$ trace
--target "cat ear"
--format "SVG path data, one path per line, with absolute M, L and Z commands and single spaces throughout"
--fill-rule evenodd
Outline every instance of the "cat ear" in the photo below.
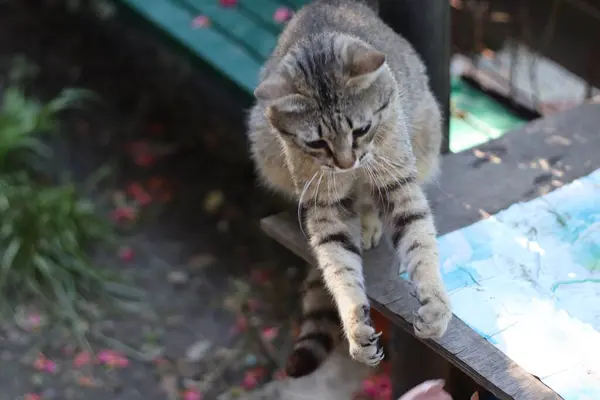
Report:
M 254 91 L 254 95 L 258 100 L 265 101 L 274 101 L 293 94 L 293 88 L 289 80 L 278 73 L 273 73 L 265 78 Z
M 255 97 L 260 100 L 266 102 L 273 108 L 282 113 L 289 112 L 300 112 L 308 108 L 309 101 L 306 97 L 295 92 L 293 86 L 289 80 L 279 74 L 273 74 L 262 81 L 254 92 Z
M 383 70 L 385 64 L 386 58 L 385 54 L 377 50 L 371 48 L 365 44 L 359 42 L 355 42 L 347 46 L 346 61 L 349 74 L 349 79 L 346 86 L 356 87 L 358 89 L 364 89 L 371 85 Z

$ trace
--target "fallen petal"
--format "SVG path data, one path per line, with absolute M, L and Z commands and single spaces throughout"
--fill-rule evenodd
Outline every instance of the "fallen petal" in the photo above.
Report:
M 242 386 L 244 389 L 249 390 L 254 389 L 258 384 L 258 380 L 257 378 L 254 374 L 247 372 L 245 376 L 243 381 Z
M 152 198 L 146 191 L 139 183 L 133 183 L 128 186 L 127 193 L 138 203 L 143 206 L 150 204 L 152 202 Z
M 49 373 L 53 373 L 53 374 L 57 372 L 58 368 L 57 364 L 53 361 L 50 360 L 46 360 L 44 367 L 44 370 Z
M 132 248 L 130 247 L 122 247 L 119 251 L 119 255 L 120 259 L 126 262 L 129 262 L 133 260 L 134 256 L 134 252 Z
M 275 22 L 280 23 L 284 23 L 290 20 L 293 15 L 293 11 L 290 9 L 286 7 L 279 7 L 275 12 L 273 18 Z
M 99 386 L 97 381 L 93 378 L 88 376 L 80 376 L 77 381 L 80 387 L 93 388 Z
M 34 368 L 40 371 L 42 371 L 44 370 L 47 359 L 46 358 L 43 354 L 40 353 L 34 362 L 33 365 Z
M 192 28 L 196 29 L 210 26 L 210 20 L 207 16 L 203 15 L 199 15 L 201 16 L 198 16 L 192 20 Z
M 126 206 L 128 207 L 119 207 L 111 212 L 111 219 L 117 223 L 120 223 L 126 221 L 134 221 L 136 218 L 136 210 L 132 207 Z
M 271 328 L 267 328 L 263 329 L 262 334 L 262 336 L 265 340 L 270 341 L 274 340 L 278 335 L 278 328 L 274 327 L 269 327 Z
M 73 365 L 77 368 L 79 368 L 89 364 L 92 362 L 92 357 L 90 353 L 86 351 L 81 351 L 83 352 L 77 353 L 77 354 L 73 360 Z
M 189 389 L 185 391 L 182 396 L 183 398 L 183 400 L 202 400 L 203 397 L 202 396 L 199 392 L 193 389 Z
M 219 0 L 219 4 L 223 7 L 229 8 L 231 7 L 235 7 L 237 4 L 237 0 Z

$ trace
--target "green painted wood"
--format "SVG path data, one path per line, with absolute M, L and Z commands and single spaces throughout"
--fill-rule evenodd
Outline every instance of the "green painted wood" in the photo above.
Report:
M 192 29 L 192 21 L 197 15 L 178 3 L 165 0 L 120 0 L 127 6 L 144 18 L 150 21 L 182 44 L 192 53 L 200 57 L 233 81 L 244 90 L 249 93 L 253 92 L 258 80 L 258 73 L 263 61 L 255 57 L 248 51 L 240 46 L 233 43 L 231 38 L 214 28 L 208 28 Z
M 307 4 L 311 2 L 310 0 L 282 0 L 282 3 L 288 4 L 294 8 L 298 8 L 298 9 Z
M 242 13 L 238 7 L 230 8 L 225 8 L 219 5 L 218 1 L 212 0 L 178 0 L 194 8 L 198 15 L 202 14 L 208 16 L 214 25 L 214 28 L 233 38 L 251 51 L 256 53 L 257 58 L 267 59 L 276 44 L 277 33 L 264 26 L 261 21 L 252 18 Z
M 238 9 L 246 15 L 253 16 L 258 19 L 267 27 L 278 34 L 282 29 L 284 25 L 274 21 L 274 15 L 277 9 L 284 6 L 294 9 L 286 4 L 276 0 L 240 0 L 238 4 Z

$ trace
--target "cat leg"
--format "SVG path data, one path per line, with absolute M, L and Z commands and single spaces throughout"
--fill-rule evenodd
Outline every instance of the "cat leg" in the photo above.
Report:
M 341 323 L 339 315 L 331 296 L 324 284 L 320 271 L 312 266 L 302 288 L 302 319 L 299 333 L 292 352 L 286 364 L 286 374 L 291 377 L 300 377 L 310 374 L 320 366 L 341 341 Z
M 421 305 L 417 312 L 414 327 L 416 335 L 423 338 L 434 338 L 441 337 L 445 332 L 452 316 L 449 299 L 444 286 L 439 268 L 439 260 L 435 226 L 432 214 L 428 202 L 415 174 L 409 174 L 393 179 L 387 179 L 385 187 L 379 188 L 383 193 L 387 193 L 390 205 L 392 225 L 392 241 L 402 262 L 405 266 L 411 281 L 415 287 L 417 298 Z
M 381 239 L 383 231 L 383 225 L 378 210 L 377 206 L 372 196 L 368 191 L 373 189 L 365 185 L 362 192 L 359 195 L 357 209 L 360 216 L 362 237 L 362 247 L 365 251 L 376 247 L 379 243 Z
M 360 235 L 358 218 L 348 212 L 350 200 L 341 198 L 337 200 L 317 201 L 308 201 L 302 205 L 310 244 L 327 288 L 332 295 L 338 310 L 342 323 L 344 334 L 348 341 L 351 356 L 356 360 L 371 366 L 377 365 L 383 358 L 383 351 L 379 344 L 379 337 L 372 325 L 370 317 L 370 308 L 365 289 L 362 265 L 362 254 L 360 246 Z

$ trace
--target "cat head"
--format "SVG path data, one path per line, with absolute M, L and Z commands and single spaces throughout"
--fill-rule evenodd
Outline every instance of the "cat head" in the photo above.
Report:
M 376 144 L 387 130 L 378 128 L 392 116 L 390 110 L 394 100 L 396 84 L 390 70 L 386 65 L 386 56 L 358 38 L 342 35 L 330 35 L 307 39 L 296 45 L 262 81 L 254 92 L 256 98 L 265 104 L 266 115 L 274 131 L 289 143 L 314 158 L 323 168 L 338 171 L 354 169 L 369 159 Z

